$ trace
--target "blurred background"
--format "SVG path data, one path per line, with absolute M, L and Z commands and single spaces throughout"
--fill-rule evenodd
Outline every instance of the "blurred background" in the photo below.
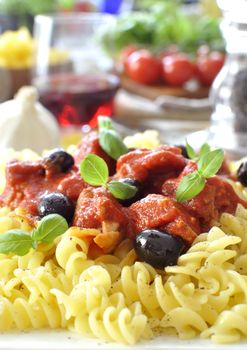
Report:
M 63 130 L 75 127 L 77 131 L 86 126 L 92 127 L 96 125 L 98 115 L 105 114 L 113 117 L 126 131 L 138 129 L 156 128 L 164 132 L 168 140 L 207 127 L 212 110 L 209 95 L 215 78 L 223 66 L 225 57 L 225 45 L 220 29 L 221 13 L 215 0 L 187 1 L 173 0 L 8 0 L 0 0 L 0 102 L 12 99 L 21 86 L 34 85 L 38 90 L 41 102 L 54 116 Z
M 33 20 L 34 16 L 38 14 L 55 12 L 60 11 L 76 11 L 81 12 L 96 11 L 105 12 L 113 14 L 120 14 L 124 12 L 136 11 L 145 9 L 149 9 L 152 5 L 162 4 L 167 1 L 157 0 L 37 0 L 33 1 L 27 0 L 0 0 L 0 7 L 1 31 L 9 29 L 17 30 L 19 26 L 26 25 L 32 31 Z M 214 0 L 202 0 L 201 3 L 204 13 L 213 16 L 218 16 L 220 13 Z M 189 5 L 198 3 L 198 0 L 185 0 L 181 3 Z M 174 3 L 174 1 L 170 1 L 170 3 Z

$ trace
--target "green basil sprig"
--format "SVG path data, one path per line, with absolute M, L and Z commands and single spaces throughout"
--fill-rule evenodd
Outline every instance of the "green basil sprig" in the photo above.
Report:
M 194 149 L 192 147 L 187 141 L 186 139 L 186 145 L 185 145 L 188 156 L 190 159 L 194 159 L 196 157 L 196 153 Z
M 29 251 L 32 248 L 36 249 L 39 243 L 50 243 L 57 237 L 65 232 L 68 228 L 68 224 L 65 218 L 60 215 L 56 214 L 51 214 L 44 217 L 39 223 L 37 227 L 32 231 L 31 235 L 24 231 L 19 229 L 10 230 L 3 234 L 0 234 L 0 253 L 6 254 L 13 253 L 17 255 L 22 256 L 26 255 Z
M 206 153 L 210 152 L 210 148 L 209 144 L 205 143 L 201 146 L 199 153 L 199 156 L 197 156 L 197 154 L 195 150 L 192 147 L 186 140 L 186 145 L 185 145 L 187 153 L 190 159 L 192 159 L 196 160 L 201 157 Z
M 99 138 L 99 142 L 102 149 L 111 157 L 116 160 L 122 155 L 128 152 L 128 149 L 119 135 L 116 130 L 114 130 L 112 123 L 110 118 L 101 116 L 98 118 Z
M 109 173 L 107 165 L 105 161 L 100 157 L 94 154 L 88 154 L 83 160 L 80 165 L 80 173 L 83 180 L 93 186 L 103 186 L 109 189 L 110 192 L 115 198 L 123 200 L 128 199 L 134 197 L 138 190 L 136 187 L 126 183 L 120 182 L 122 181 L 113 180 L 108 183 Z
M 25 231 L 18 229 L 12 229 L 14 230 L 10 230 L 5 233 L 0 235 L 0 253 L 7 254 L 12 253 L 16 253 L 16 254 L 21 256 L 26 255 L 33 246 L 33 241 L 30 235 L 25 232 Z
M 80 164 L 80 174 L 84 181 L 93 186 L 100 186 L 107 183 L 109 175 L 109 171 L 106 162 L 100 157 L 94 154 L 88 154 L 83 160 Z
M 52 242 L 55 238 L 63 234 L 68 228 L 68 224 L 66 219 L 62 216 L 58 214 L 50 214 L 44 217 L 43 217 L 39 224 L 37 228 L 32 232 L 31 237 L 35 242 L 40 242 L 48 244 Z
M 206 143 L 204 143 L 201 147 L 199 153 L 199 158 L 200 158 L 205 154 L 209 152 L 210 152 L 210 146 Z
M 199 159 L 197 160 L 198 170 L 185 176 L 179 184 L 176 193 L 176 200 L 179 202 L 192 199 L 202 191 L 206 183 L 206 179 L 213 176 L 217 173 L 221 166 L 224 159 L 224 153 L 222 149 L 217 149 L 212 151 L 208 151 L 209 147 L 204 146 L 204 150 L 202 147 L 199 155 Z
M 137 194 L 138 189 L 134 186 L 119 181 L 113 180 L 106 185 L 109 190 L 114 197 L 118 199 L 123 200 L 131 198 Z

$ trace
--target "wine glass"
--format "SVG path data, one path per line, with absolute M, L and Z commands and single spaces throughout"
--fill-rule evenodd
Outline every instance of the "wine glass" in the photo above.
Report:
M 36 47 L 35 54 L 35 61 L 33 73 L 33 84 L 37 87 L 39 94 L 41 103 L 53 113 L 61 127 L 81 127 L 84 125 L 89 125 L 93 127 L 97 124 L 97 116 L 102 115 L 112 116 L 113 111 L 113 100 L 119 85 L 119 79 L 116 75 L 112 73 L 114 66 L 113 61 L 103 50 L 100 38 L 103 30 L 110 29 L 116 19 L 110 15 L 98 13 L 86 13 L 82 14 L 72 13 L 71 14 L 43 15 L 36 16 L 34 27 L 34 38 Z

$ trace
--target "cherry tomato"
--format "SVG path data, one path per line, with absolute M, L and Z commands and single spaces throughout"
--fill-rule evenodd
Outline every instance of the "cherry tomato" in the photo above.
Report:
M 165 82 L 172 86 L 181 86 L 193 77 L 195 69 L 193 64 L 190 60 L 188 56 L 182 53 L 177 53 L 179 54 L 174 54 L 170 56 L 164 57 L 162 61 L 163 69 L 163 78 Z
M 138 50 L 130 55 L 128 59 L 126 70 L 127 75 L 132 79 L 142 84 L 150 84 L 154 83 L 160 79 L 161 73 L 161 65 L 160 61 L 153 56 L 149 51 L 145 50 Z
M 223 53 L 214 51 L 215 52 L 212 52 L 208 55 L 202 55 L 198 56 L 197 61 L 197 72 L 198 78 L 203 85 L 210 86 L 221 69 L 224 63 L 225 57 Z
M 133 45 L 128 45 L 130 46 L 126 46 L 122 51 L 120 56 L 120 60 L 123 65 L 126 71 L 127 67 L 128 57 L 134 52 L 138 50 L 137 46 Z

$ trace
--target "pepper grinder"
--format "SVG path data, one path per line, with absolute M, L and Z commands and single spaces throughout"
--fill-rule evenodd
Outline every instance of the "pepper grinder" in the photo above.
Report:
M 209 140 L 211 144 L 217 147 L 221 147 L 240 156 L 247 156 L 247 0 L 216 0 L 223 14 L 223 19 L 221 23 L 221 30 L 226 43 L 226 58 L 225 63 L 221 71 L 214 81 L 210 94 L 210 98 L 213 106 L 213 112 L 211 118 L 211 125 L 209 131 Z

